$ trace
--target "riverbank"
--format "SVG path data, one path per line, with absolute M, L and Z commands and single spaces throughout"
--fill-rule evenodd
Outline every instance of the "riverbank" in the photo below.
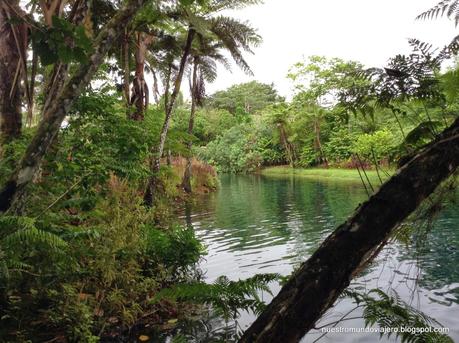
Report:
M 364 174 L 359 175 L 359 171 L 355 169 L 321 168 L 292 168 L 288 166 L 276 166 L 264 168 L 260 172 L 260 174 L 270 176 L 279 176 L 292 175 L 315 179 L 322 179 L 344 181 L 352 181 L 361 182 L 361 176 L 367 182 L 367 176 L 371 183 L 378 184 L 380 183 L 380 177 L 384 182 L 393 172 L 393 170 L 389 170 L 379 171 L 379 176 L 377 170 L 365 170 L 366 177 Z

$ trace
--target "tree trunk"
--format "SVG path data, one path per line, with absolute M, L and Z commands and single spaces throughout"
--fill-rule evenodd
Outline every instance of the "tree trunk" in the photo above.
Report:
M 124 72 L 123 81 L 123 91 L 126 104 L 128 119 L 130 116 L 130 98 L 131 100 L 130 91 L 130 66 L 129 49 L 130 51 L 129 42 L 129 33 L 126 27 L 123 37 L 122 53 L 123 55 L 122 60 L 123 58 L 123 74 Z
M 282 123 L 278 123 L 277 125 L 279 129 L 280 138 L 286 152 L 289 163 L 292 168 L 294 167 L 294 155 L 293 148 L 291 144 L 288 139 L 286 131 L 283 124 Z
M 14 204 L 15 209 L 19 203 L 20 204 L 25 188 L 33 179 L 48 149 L 51 145 L 58 132 L 65 117 L 71 108 L 72 104 L 89 83 L 99 67 L 103 62 L 106 54 L 109 49 L 114 43 L 124 28 L 136 13 L 148 0 L 129 0 L 125 6 L 119 11 L 101 31 L 95 41 L 94 50 L 89 59 L 90 63 L 87 65 L 81 65 L 74 75 L 68 80 L 45 114 L 46 119 L 41 122 L 34 137 L 27 148 L 17 168 L 10 176 L 8 180 L 0 192 L 0 212 L 8 211 Z
M 294 274 L 255 322 L 249 328 L 240 339 L 240 343 L 298 342 L 314 325 L 317 320 L 331 307 L 337 298 L 363 266 L 376 255 L 378 247 L 387 240 L 396 227 L 412 213 L 436 188 L 439 184 L 455 172 L 459 163 L 459 118 L 440 135 L 438 139 L 427 146 L 405 165 L 372 196 L 356 210 L 355 214 L 335 230 L 321 245 L 318 249 Z
M 27 110 L 27 124 L 29 128 L 33 125 L 34 117 L 34 105 L 35 97 L 34 99 L 35 85 L 36 78 L 38 63 L 38 54 L 34 51 L 33 53 L 30 79 L 29 88 L 28 94 L 29 94 Z
M 319 153 L 319 164 L 325 163 L 325 164 L 328 168 L 328 162 L 326 157 L 323 151 L 321 141 L 321 134 L 320 119 L 315 117 L 314 122 L 314 147 L 316 152 Z
M 144 119 L 145 112 L 148 106 L 149 102 L 149 92 L 147 84 L 145 80 L 144 74 L 145 66 L 145 60 L 147 48 L 153 41 L 153 36 L 147 35 L 145 33 L 139 32 L 137 35 L 137 40 L 135 58 L 136 65 L 131 97 L 130 104 L 135 106 L 135 112 L 130 115 L 130 118 L 134 120 L 141 121 Z
M 156 74 L 154 70 L 152 70 L 153 82 L 153 90 L 152 90 L 155 103 L 158 104 L 159 104 L 159 95 L 158 80 Z
M 69 65 L 58 61 L 54 66 L 46 81 L 43 91 L 45 101 L 42 110 L 42 119 L 47 119 L 47 115 L 51 112 L 49 110 L 52 102 L 54 101 L 62 89 L 69 75 Z M 85 0 L 81 0 L 74 3 L 68 20 L 75 25 L 79 25 L 84 22 L 85 17 L 90 13 L 90 2 Z M 53 15 L 62 16 L 62 6 L 64 5 L 65 1 L 60 2 L 55 0 L 51 1 L 54 5 L 50 7 L 52 9 L 55 4 L 57 6 L 56 10 L 49 12 Z M 46 21 L 48 26 L 52 27 L 52 15 L 51 19 Z M 47 14 L 50 10 L 49 8 L 46 12 Z M 57 10 L 57 13 L 53 12 Z
M 196 109 L 196 102 L 197 74 L 198 64 L 195 58 L 193 69 L 192 81 L 191 92 L 191 97 L 192 101 L 191 104 L 190 116 L 189 120 L 188 133 L 190 137 L 187 143 L 188 154 L 186 158 L 186 163 L 185 170 L 182 181 L 182 186 L 185 192 L 189 194 L 192 193 L 191 181 L 192 169 L 192 141 L 191 136 L 193 133 L 194 121 Z
M 152 157 L 150 163 L 150 169 L 152 173 L 149 179 L 144 197 L 144 201 L 146 206 L 152 207 L 154 202 L 155 193 L 157 185 L 160 168 L 160 160 L 163 153 L 172 114 L 176 99 L 179 94 L 182 80 L 187 60 L 190 52 L 193 39 L 194 39 L 195 32 L 191 27 L 188 31 L 187 38 L 180 64 L 179 71 L 174 83 L 174 89 L 168 102 L 166 102 L 166 109 L 165 118 L 160 135 L 160 141 L 158 147 L 152 153 Z
M 0 125 L 1 139 L 2 142 L 8 142 L 17 137 L 21 134 L 22 123 L 21 102 L 21 93 L 20 82 L 23 71 L 21 64 L 21 54 L 22 44 L 18 44 L 21 40 L 21 34 L 22 30 L 15 25 L 9 22 L 10 14 L 10 6 L 18 7 L 19 1 L 15 0 L 9 0 L 4 3 L 0 3 L 0 117 L 1 121 Z

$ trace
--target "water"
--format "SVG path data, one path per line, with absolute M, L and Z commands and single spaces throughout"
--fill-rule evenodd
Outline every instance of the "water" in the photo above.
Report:
M 195 229 L 197 235 L 207 247 L 208 253 L 200 266 L 206 276 L 206 281 L 211 282 L 222 274 L 233 280 L 244 279 L 259 273 L 277 273 L 288 276 L 295 267 L 308 258 L 330 232 L 348 216 L 367 196 L 361 184 L 355 182 L 312 180 L 299 177 L 269 177 L 254 175 L 246 176 L 222 175 L 220 191 L 202 197 L 190 208 L 184 211 L 183 220 Z M 459 204 L 450 205 L 442 211 L 420 252 L 396 242 L 389 245 L 381 252 L 377 260 L 351 285 L 361 290 L 379 288 L 385 291 L 394 290 L 403 300 L 434 318 L 450 330 L 449 336 L 459 343 Z M 377 333 L 327 334 L 320 342 L 374 342 L 380 340 Z M 323 317 L 318 326 L 333 322 L 354 307 L 350 299 L 343 299 Z M 223 324 L 216 318 L 209 318 L 208 322 L 200 327 L 194 326 L 193 331 L 199 341 L 211 341 L 209 333 Z M 341 322 L 337 327 L 364 327 L 363 319 L 359 318 Z M 243 314 L 238 323 L 242 329 L 248 327 L 255 317 L 251 314 Z M 320 336 L 322 332 L 314 331 L 303 338 L 303 342 L 312 342 Z M 280 287 L 272 284 L 273 293 L 277 293 Z M 384 338 L 380 342 L 392 342 L 397 340 Z M 350 317 L 360 316 L 361 312 L 356 311 Z M 268 302 L 271 297 L 263 295 Z

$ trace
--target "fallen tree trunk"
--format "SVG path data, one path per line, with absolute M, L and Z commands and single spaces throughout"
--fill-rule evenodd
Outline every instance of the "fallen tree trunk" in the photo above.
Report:
M 264 311 L 243 335 L 239 342 L 244 343 L 297 342 L 313 327 L 315 323 L 334 302 L 358 272 L 375 254 L 377 248 L 386 241 L 395 228 L 415 210 L 436 188 L 444 180 L 455 172 L 459 163 L 459 118 L 433 142 L 427 146 L 406 164 L 372 196 L 357 209 L 356 213 L 336 229 L 321 245 L 318 249 L 293 275 Z
M 63 88 L 55 99 L 46 110 L 43 117 L 47 118 L 41 122 L 35 135 L 28 147 L 18 166 L 0 192 L 0 212 L 4 212 L 10 209 L 14 203 L 18 202 L 22 195 L 26 186 L 31 182 L 43 159 L 48 149 L 51 145 L 74 101 L 90 82 L 99 67 L 104 60 L 106 54 L 109 49 L 123 31 L 125 27 L 135 14 L 148 0 L 129 0 L 127 3 L 106 25 L 99 34 L 95 42 L 94 51 L 90 56 L 88 65 L 81 65 L 74 75 L 66 82 Z

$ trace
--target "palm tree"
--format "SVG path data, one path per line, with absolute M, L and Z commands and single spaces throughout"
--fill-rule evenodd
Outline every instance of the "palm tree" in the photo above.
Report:
M 244 71 L 251 72 L 247 62 L 243 59 L 242 50 L 252 52 L 250 47 L 259 43 L 261 39 L 254 29 L 247 24 L 232 18 L 221 16 L 215 17 L 214 14 L 222 9 L 236 8 L 245 4 L 259 2 L 254 0 L 250 1 L 215 1 L 206 6 L 204 11 L 198 8 L 194 14 L 188 10 L 179 12 L 180 17 L 188 23 L 188 28 L 186 41 L 181 57 L 177 74 L 175 78 L 173 90 L 170 96 L 167 97 L 164 123 L 160 135 L 160 141 L 158 147 L 153 151 L 150 166 L 152 174 L 148 182 L 144 198 L 146 206 L 153 206 L 160 168 L 160 160 L 162 156 L 173 110 L 175 102 L 180 91 L 181 83 L 185 69 L 192 47 L 193 41 L 196 35 L 205 37 L 209 36 L 220 41 L 222 45 L 228 50 L 235 61 Z
M 198 35 L 198 46 L 192 50 L 190 64 L 192 68 L 190 84 L 191 105 L 188 129 L 188 135 L 192 138 L 196 108 L 202 105 L 205 94 L 205 82 L 213 82 L 217 76 L 217 62 L 222 63 L 228 70 L 230 67 L 228 60 L 219 52 L 224 45 L 213 42 L 201 35 Z M 182 181 L 182 186 L 186 193 L 192 193 L 191 181 L 192 171 L 192 139 L 189 137 L 187 144 L 188 154 L 186 158 L 186 166 Z
M 155 193 L 158 181 L 158 174 L 160 170 L 160 160 L 163 154 L 171 118 L 175 102 L 179 94 L 182 80 L 185 70 L 186 64 L 191 48 L 196 31 L 190 26 L 187 31 L 185 44 L 182 55 L 181 57 L 177 74 L 175 78 L 173 90 L 169 97 L 169 85 L 171 73 L 171 68 L 169 68 L 168 81 L 166 86 L 165 99 L 165 119 L 160 134 L 158 147 L 152 147 L 152 156 L 150 159 L 150 169 L 153 175 L 149 178 L 144 198 L 145 205 L 151 207 L 154 201 Z M 171 62 L 170 67 L 173 66 Z

